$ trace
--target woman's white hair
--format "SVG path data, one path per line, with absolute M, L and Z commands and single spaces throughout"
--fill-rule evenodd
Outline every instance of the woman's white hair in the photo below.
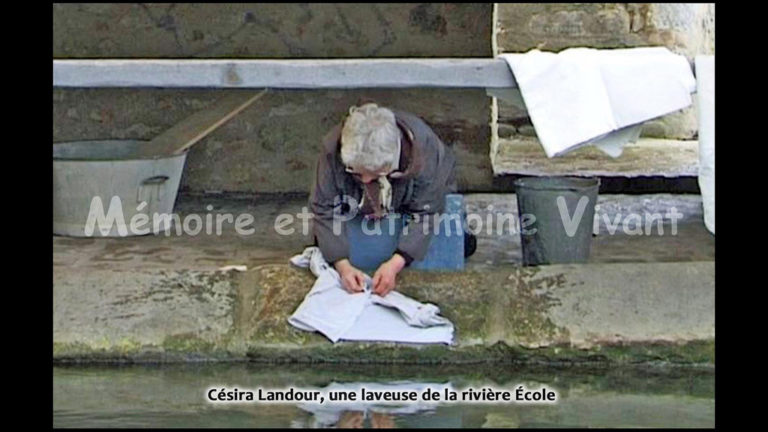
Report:
M 400 155 L 400 132 L 396 123 L 394 113 L 390 110 L 379 106 L 373 103 L 368 103 L 358 107 L 354 106 L 350 108 L 348 117 L 343 126 L 341 134 L 341 157 L 344 164 L 354 169 L 363 169 L 374 172 L 383 169 L 397 169 Z

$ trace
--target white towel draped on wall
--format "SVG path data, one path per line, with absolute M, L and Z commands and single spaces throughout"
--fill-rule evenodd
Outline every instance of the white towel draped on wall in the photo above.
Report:
M 674 54 L 664 47 L 639 48 L 602 50 L 587 48 L 572 48 L 556 53 L 533 50 L 523 54 L 500 54 L 511 69 L 538 137 L 548 157 L 558 156 L 584 145 L 593 144 L 614 158 L 621 154 L 623 145 L 637 140 L 643 122 L 684 108 L 692 104 L 691 94 L 696 88 L 696 82 L 688 62 L 684 56 Z
M 452 344 L 454 328 L 450 321 L 440 315 L 437 306 L 418 302 L 396 291 L 392 291 L 384 297 L 372 293 L 371 278 L 366 277 L 366 290 L 362 293 L 349 293 L 343 288 L 337 271 L 328 264 L 317 247 L 308 247 L 302 253 L 291 258 L 292 264 L 304 268 L 308 267 L 317 278 L 312 288 L 289 320 L 290 324 L 300 329 L 308 331 L 319 331 L 335 343 L 339 340 L 420 343 L 437 343 Z
M 714 56 L 697 56 L 695 60 L 697 87 L 698 115 L 699 130 L 698 134 L 699 144 L 699 183 L 702 197 L 705 225 L 710 232 L 715 233 L 715 65 Z

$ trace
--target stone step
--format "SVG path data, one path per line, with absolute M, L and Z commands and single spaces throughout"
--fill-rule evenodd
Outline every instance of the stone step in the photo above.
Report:
M 683 177 L 696 177 L 698 173 L 698 141 L 692 141 L 646 138 L 639 139 L 636 143 L 627 145 L 619 158 L 613 158 L 592 146 L 577 149 L 563 156 L 551 158 L 547 157 L 537 138 L 531 137 L 517 137 L 513 139 L 499 139 L 492 157 L 493 171 L 496 176 L 513 175 L 529 175 L 533 176 L 566 175 L 610 177 L 664 177 L 668 178 Z
M 66 266 L 54 267 L 54 359 L 58 362 L 108 361 L 155 362 L 212 360 L 243 360 L 285 362 L 414 363 L 516 362 L 591 363 L 672 363 L 690 365 L 713 365 L 714 357 L 714 261 L 704 262 L 595 264 L 575 264 L 534 267 L 498 267 L 482 271 L 439 273 L 406 270 L 400 277 L 398 290 L 419 300 L 436 304 L 456 326 L 456 346 L 342 343 L 333 345 L 320 335 L 292 328 L 286 321 L 309 290 L 315 278 L 308 271 L 285 264 L 263 264 L 245 272 L 201 271 L 192 269 L 162 270 L 148 268 L 83 270 Z

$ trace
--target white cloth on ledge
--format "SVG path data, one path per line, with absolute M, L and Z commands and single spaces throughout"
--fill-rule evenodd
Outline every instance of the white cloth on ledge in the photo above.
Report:
M 371 278 L 366 275 L 366 290 L 361 293 L 350 294 L 343 288 L 338 272 L 326 262 L 319 248 L 313 246 L 305 249 L 302 253 L 291 258 L 291 263 L 299 267 L 309 268 L 317 278 L 312 288 L 303 301 L 288 320 L 291 325 L 303 330 L 320 332 L 334 343 L 340 340 L 416 343 L 437 343 L 452 344 L 454 328 L 450 321 L 439 315 L 439 308 L 432 304 L 418 302 L 396 291 L 392 291 L 384 297 L 372 293 Z
M 548 157 L 559 156 L 582 146 L 592 144 L 613 157 L 619 157 L 626 143 L 637 141 L 643 122 L 691 106 L 696 83 L 687 59 L 683 56 L 674 54 L 664 47 L 644 47 L 640 48 L 601 50 L 589 48 L 572 48 L 556 53 L 534 50 L 521 54 L 500 54 L 511 69 L 538 137 Z
M 706 56 L 702 55 L 695 58 L 697 86 L 698 116 L 699 164 L 698 180 L 701 191 L 705 226 L 711 233 L 715 235 L 715 65 L 714 56 Z

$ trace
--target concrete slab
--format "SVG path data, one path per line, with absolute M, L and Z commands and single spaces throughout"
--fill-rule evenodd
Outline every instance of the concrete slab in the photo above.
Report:
M 684 263 L 561 265 L 543 266 L 534 270 L 522 269 L 515 275 L 517 282 L 509 292 L 512 297 L 511 304 L 519 306 L 522 311 L 530 310 L 530 295 L 546 300 L 546 318 L 554 328 L 563 329 L 561 341 L 573 346 L 585 347 L 615 343 L 661 341 L 673 342 L 714 339 L 714 262 L 709 262 Z M 507 342 L 537 344 L 536 338 L 522 338 L 514 333 Z M 517 325 L 506 325 L 507 329 L 524 328 L 517 318 Z M 515 318 L 505 314 L 508 323 Z M 552 342 L 558 341 L 558 337 L 553 337 Z
M 443 88 L 512 88 L 517 86 L 510 69 L 503 60 L 491 58 L 439 58 L 431 59 L 401 58 L 397 59 L 282 59 L 275 60 L 207 59 L 140 59 L 53 60 L 53 85 L 57 87 L 151 87 L 174 88 L 273 88 L 296 89 L 412 88 L 434 87 Z
M 71 267 L 59 267 L 54 269 L 54 342 L 60 345 L 86 346 L 92 350 L 105 350 L 117 353 L 147 347 L 151 350 L 177 347 L 184 348 L 186 341 L 191 340 L 212 344 L 220 341 L 232 330 L 236 295 L 235 287 L 229 274 L 222 272 L 143 270 L 106 270 L 90 269 L 86 271 Z

